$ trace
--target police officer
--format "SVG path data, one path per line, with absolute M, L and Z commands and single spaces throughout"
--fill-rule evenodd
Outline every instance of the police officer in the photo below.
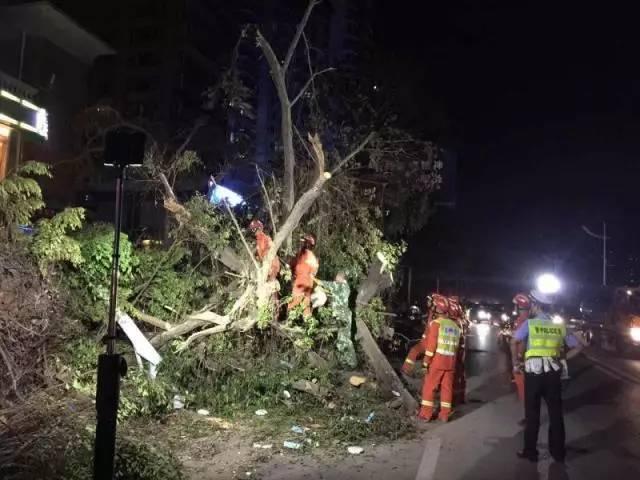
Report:
M 530 296 L 532 303 L 531 318 L 525 320 L 515 332 L 514 339 L 518 343 L 517 360 L 525 372 L 525 429 L 523 450 L 517 452 L 518 457 L 534 462 L 538 460 L 537 442 L 540 424 L 540 415 L 541 401 L 544 397 L 547 406 L 550 424 L 548 445 L 551 455 L 556 462 L 565 462 L 565 433 L 561 391 L 561 378 L 562 366 L 560 361 L 565 343 L 571 350 L 567 357 L 575 356 L 581 348 L 579 343 L 573 335 L 568 334 L 563 324 L 557 325 L 553 323 L 549 313 L 552 298 L 538 291 L 532 291 Z

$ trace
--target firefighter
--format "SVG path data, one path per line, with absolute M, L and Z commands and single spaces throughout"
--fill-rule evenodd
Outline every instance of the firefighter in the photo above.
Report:
M 273 242 L 270 236 L 264 232 L 264 224 L 259 220 L 255 219 L 251 221 L 249 227 L 250 231 L 255 235 L 256 243 L 256 258 L 262 262 L 272 246 Z M 276 279 L 280 270 L 280 263 L 277 257 L 272 261 L 267 280 L 272 281 Z
M 560 361 L 564 345 L 570 348 L 567 358 L 571 358 L 581 350 L 580 344 L 572 334 L 568 333 L 564 324 L 554 324 L 549 314 L 551 301 L 549 296 L 534 290 L 530 296 L 532 303 L 532 317 L 524 321 L 516 331 L 513 337 L 518 346 L 515 359 L 517 363 L 523 362 L 525 374 L 525 416 L 524 449 L 517 452 L 517 456 L 534 462 L 538 460 L 537 442 L 540 424 L 540 413 L 541 399 L 545 398 L 549 419 L 549 435 L 548 444 L 551 455 L 556 462 L 564 462 L 566 452 L 565 447 L 565 433 L 562 400 L 561 373 L 562 369 Z
M 527 294 L 523 293 L 519 293 L 514 296 L 513 301 L 517 316 L 514 322 L 513 331 L 515 332 L 529 317 L 531 309 L 531 300 Z M 513 375 L 513 380 L 515 384 L 518 397 L 521 402 L 524 402 L 525 397 L 524 390 L 524 373 L 519 369 L 515 360 L 517 359 L 516 346 L 517 342 L 512 338 L 510 346 L 511 359 Z M 524 423 L 522 420 L 520 423 Z
M 449 312 L 450 318 L 456 322 L 461 331 L 460 346 L 457 352 L 456 365 L 453 390 L 453 401 L 454 405 L 460 405 L 466 403 L 466 385 L 465 362 L 466 351 L 465 346 L 465 338 L 467 326 L 464 311 L 457 297 L 452 297 L 448 300 L 450 305 Z
M 438 315 L 430 324 L 427 335 L 424 365 L 428 370 L 423 383 L 421 407 L 417 418 L 430 421 L 434 412 L 434 392 L 440 387 L 440 408 L 438 418 L 442 421 L 448 421 L 452 411 L 453 387 L 457 356 L 462 335 L 461 329 L 456 322 L 442 315 Z
M 446 297 L 438 294 L 434 294 L 428 298 L 427 305 L 428 314 L 424 332 L 420 341 L 411 348 L 402 366 L 402 373 L 409 375 L 413 373 L 416 363 L 420 357 L 424 355 L 426 348 L 427 334 L 430 322 L 435 315 L 446 315 L 448 311 L 448 305 Z
M 312 313 L 311 306 L 311 297 L 314 287 L 315 278 L 319 268 L 319 262 L 313 251 L 315 244 L 315 238 L 311 235 L 304 235 L 301 239 L 301 248 L 294 260 L 292 264 L 293 281 L 292 294 L 292 298 L 288 305 L 288 311 L 290 312 L 299 305 L 303 305 L 303 313 L 304 317 L 310 317 Z

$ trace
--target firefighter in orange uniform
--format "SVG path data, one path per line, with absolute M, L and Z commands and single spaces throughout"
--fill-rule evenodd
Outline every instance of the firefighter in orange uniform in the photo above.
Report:
M 256 242 L 256 257 L 259 261 L 263 261 L 273 244 L 271 237 L 264 232 L 264 226 L 262 222 L 256 219 L 253 219 L 249 226 L 250 231 L 255 234 Z M 280 263 L 277 257 L 272 261 L 267 280 L 272 281 L 276 279 L 280 270 Z
M 434 392 L 440 387 L 440 408 L 438 418 L 442 421 L 448 421 L 452 411 L 453 393 L 453 385 L 458 351 L 460 347 L 462 332 L 457 323 L 443 315 L 438 315 L 431 323 L 428 330 L 424 364 L 428 371 L 423 383 L 421 407 L 417 417 L 430 422 L 434 412 Z
M 311 295 L 313 291 L 315 278 L 319 268 L 319 262 L 313 251 L 315 244 L 315 238 L 311 235 L 306 235 L 301 239 L 302 243 L 301 248 L 292 264 L 293 279 L 292 298 L 288 306 L 288 310 L 290 311 L 299 305 L 304 305 L 303 315 L 307 317 L 311 316 Z
M 459 302 L 458 297 L 451 297 L 449 300 L 450 305 L 449 314 L 451 319 L 455 321 L 461 331 L 460 345 L 457 352 L 456 359 L 456 367 L 454 379 L 453 394 L 453 404 L 456 405 L 464 404 L 466 401 L 466 384 L 465 361 L 466 351 L 465 346 L 465 340 L 467 327 L 467 323 L 463 309 Z
M 420 357 L 424 355 L 427 347 L 427 335 L 430 322 L 435 315 L 447 315 L 448 305 L 446 297 L 438 294 L 433 294 L 429 299 L 427 303 L 428 315 L 424 332 L 420 341 L 411 348 L 401 368 L 402 373 L 409 375 L 413 373 L 416 363 Z
M 517 331 L 522 324 L 529 319 L 531 308 L 531 300 L 527 294 L 519 293 L 515 295 L 512 301 L 515 307 L 517 314 L 512 331 Z M 515 365 L 512 365 L 513 375 L 513 379 L 516 386 L 517 394 L 520 401 L 524 402 L 524 391 L 525 387 L 524 376 L 524 372 L 514 369 Z M 512 338 L 510 347 L 512 363 L 517 358 L 516 343 Z

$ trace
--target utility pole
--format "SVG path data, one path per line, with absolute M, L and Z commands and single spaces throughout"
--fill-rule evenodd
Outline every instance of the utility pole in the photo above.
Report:
M 607 241 L 608 237 L 607 236 L 606 223 L 607 222 L 603 221 L 603 227 L 602 234 L 598 234 L 591 231 L 590 229 L 583 225 L 582 228 L 585 233 L 592 237 L 597 239 L 602 240 L 603 245 L 602 260 L 602 286 L 605 287 L 607 286 Z

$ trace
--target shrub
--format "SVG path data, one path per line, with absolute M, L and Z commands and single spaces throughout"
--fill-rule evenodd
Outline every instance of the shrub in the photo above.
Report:
M 185 478 L 181 470 L 181 466 L 175 457 L 169 452 L 146 445 L 143 441 L 120 436 L 117 441 L 116 447 L 115 470 L 114 480 L 181 480 Z M 93 435 L 86 433 L 81 433 L 70 439 L 67 445 L 63 470 L 60 478 L 66 480 L 91 480 L 93 470 Z
M 70 269 L 66 277 L 71 292 L 70 299 L 70 308 L 73 315 L 91 325 L 101 324 L 105 321 L 109 297 L 114 230 L 112 226 L 103 224 L 95 224 L 81 231 L 75 238 L 80 245 L 81 254 L 84 261 L 81 267 Z M 130 292 L 134 269 L 137 264 L 137 260 L 134 254 L 133 247 L 126 234 L 121 234 L 120 241 L 119 288 L 119 299 L 126 300 Z
M 36 176 L 51 177 L 49 167 L 45 164 L 38 162 L 27 162 L 21 166 L 12 174 L 0 182 L 0 230 L 6 238 L 12 239 L 16 228 L 20 224 L 26 224 L 30 223 L 32 215 L 37 211 L 44 207 L 41 188 L 35 179 L 31 178 Z
M 43 276 L 51 266 L 67 261 L 72 267 L 77 267 L 84 261 L 79 242 L 68 236 L 68 232 L 81 228 L 85 215 L 84 208 L 68 208 L 49 219 L 41 219 L 37 225 L 37 232 L 30 246 L 30 250 L 35 259 Z

